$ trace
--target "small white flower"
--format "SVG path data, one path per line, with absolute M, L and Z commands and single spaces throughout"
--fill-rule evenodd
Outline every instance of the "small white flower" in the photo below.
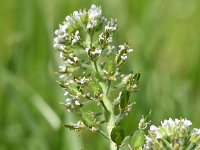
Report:
M 76 100 L 75 103 L 76 106 L 80 106 L 82 104 L 78 103 L 80 102 Z
M 74 19 L 79 22 L 81 22 L 80 15 L 79 17 L 79 12 L 78 11 L 74 11 L 73 14 Z
M 66 75 L 65 74 L 61 74 L 60 77 L 60 79 L 62 79 L 66 78 Z
M 107 39 L 107 43 L 111 43 L 112 41 L 112 37 L 110 37 Z
M 111 50 L 115 49 L 115 46 L 113 45 L 108 45 L 108 49 L 110 50 L 111 48 Z
M 130 74 L 123 76 L 122 82 L 123 84 L 127 84 L 130 80 L 132 76 L 131 72 Z
M 87 27 L 89 29 L 90 29 L 94 28 L 97 24 L 97 20 L 93 19 L 92 19 L 88 22 Z
M 128 53 L 133 52 L 133 49 L 128 49 L 127 51 Z
M 74 57 L 73 56 L 74 62 L 78 62 L 79 61 L 78 57 Z
M 101 7 L 96 7 L 96 5 L 92 5 L 88 12 L 88 15 L 89 19 L 95 19 L 100 17 L 102 12 L 102 11 Z
M 98 128 L 94 127 L 93 128 L 92 126 L 91 131 L 94 132 L 98 131 Z
M 59 71 L 61 72 L 65 72 L 66 68 L 66 66 L 59 66 Z
M 64 94 L 64 96 L 67 96 L 69 93 L 67 90 Z
M 105 31 L 112 32 L 113 32 L 117 29 L 117 25 L 116 20 L 112 19 L 109 21 L 108 21 L 107 25 L 105 27 Z
M 71 16 L 66 16 L 65 20 L 71 25 L 75 24 L 74 23 L 74 21 Z
M 125 46 L 123 45 L 119 45 L 120 50 L 126 49 L 125 48 Z
M 62 52 L 60 52 L 60 58 L 65 59 L 66 58 L 64 53 Z
M 105 25 L 105 30 L 115 31 L 116 29 L 116 27 L 111 27 L 107 25 L 106 27 Z
M 140 121 L 138 125 L 138 128 L 143 130 L 147 128 L 148 124 L 150 124 L 150 121 L 148 122 L 147 123 L 145 119 L 142 115 L 142 119 L 141 117 Z
M 96 48 L 95 51 L 92 52 L 92 55 L 100 55 L 102 51 L 101 49 Z
M 76 44 L 79 40 L 80 41 L 79 31 L 77 30 L 74 35 L 72 41 L 72 45 Z
M 77 79 L 74 80 L 81 84 L 85 84 L 85 83 L 89 82 L 89 78 L 88 80 L 85 76 L 79 80 Z
M 66 48 L 67 47 L 61 44 L 55 44 L 53 45 L 55 49 L 59 49 L 60 50 L 65 51 Z
M 67 106 L 71 105 L 71 99 L 67 98 L 65 102 L 66 107 Z
M 67 58 L 66 63 L 68 63 L 72 65 L 75 63 L 71 60 L 69 58 L 68 60 Z
M 63 26 L 61 23 L 59 26 L 59 31 L 56 33 L 60 35 L 64 34 L 69 25 L 67 22 L 64 22 Z
M 127 58 L 127 54 L 123 54 L 121 57 L 121 58 L 124 62 Z
M 105 39 L 104 34 L 105 33 L 101 33 L 99 36 L 99 40 L 104 40 Z
M 54 39 L 54 43 L 58 43 L 62 41 L 63 40 L 59 37 L 55 37 Z
M 85 51 L 88 53 L 89 52 L 89 48 L 85 48 Z
M 74 83 L 74 80 L 69 80 L 64 84 L 67 85 Z
M 192 125 L 191 121 L 189 120 L 184 119 L 186 120 L 183 121 L 185 126 L 188 127 Z

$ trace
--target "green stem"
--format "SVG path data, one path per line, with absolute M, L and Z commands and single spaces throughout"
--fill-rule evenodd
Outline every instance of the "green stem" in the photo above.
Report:
M 162 140 L 166 145 L 169 150 L 172 150 L 172 148 L 170 144 L 166 139 L 162 139 Z
M 110 138 L 107 134 L 102 131 L 103 130 L 98 129 L 98 131 L 97 132 L 104 137 L 109 140 L 110 140 Z
M 120 148 L 119 144 L 118 146 L 117 144 L 117 150 L 121 149 Z
M 113 108 L 112 103 L 108 98 L 106 94 L 107 89 L 107 85 L 103 82 L 101 82 L 99 83 L 102 88 L 104 94 L 103 97 L 103 101 L 105 105 L 105 106 L 109 113 L 108 112 L 107 119 L 107 126 L 106 126 L 107 128 L 107 132 L 110 137 L 110 135 L 112 130 L 115 126 L 114 113 L 114 112 Z M 116 150 L 116 146 L 114 142 L 110 139 L 110 150 Z
M 191 142 L 187 148 L 185 149 L 187 150 L 191 150 L 195 144 Z
M 94 63 L 93 61 L 95 68 L 96 72 L 99 76 L 100 73 L 99 73 L 96 61 Z
M 106 90 L 106 95 L 110 94 L 109 93 L 111 82 L 109 79 L 108 83 L 107 92 Z
M 99 80 L 103 80 L 100 73 L 99 72 L 98 65 L 97 67 L 97 62 L 95 60 L 93 63 L 94 65 L 97 76 L 97 77 Z
M 109 112 L 103 101 L 100 101 L 101 104 L 106 112 L 106 113 L 110 113 Z

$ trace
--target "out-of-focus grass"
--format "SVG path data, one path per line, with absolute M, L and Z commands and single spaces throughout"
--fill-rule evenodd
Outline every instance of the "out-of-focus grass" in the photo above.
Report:
M 127 132 L 136 128 L 138 121 L 142 114 L 147 114 L 150 109 L 152 110 L 152 119 L 155 124 L 165 118 L 182 116 L 190 119 L 196 127 L 200 127 L 200 121 L 198 116 L 200 113 L 200 72 L 199 68 L 200 64 L 200 2 L 196 0 L 186 1 L 188 0 L 176 1 L 172 0 L 164 1 L 155 0 L 151 1 L 139 0 L 141 1 L 130 0 L 124 1 L 108 0 L 97 1 L 75 0 L 46 0 L 42 1 L 36 0 L 0 0 L 0 66 L 0 150 L 8 150 L 12 149 L 19 150 L 33 150 L 37 149 L 48 150 L 61 149 L 77 150 L 81 147 L 88 150 L 99 149 L 106 149 L 107 142 L 97 135 L 92 135 L 85 131 L 82 136 L 61 127 L 63 123 L 69 120 L 73 120 L 73 116 L 66 113 L 65 109 L 59 105 L 59 101 L 64 101 L 62 91 L 55 82 L 56 76 L 54 73 L 59 62 L 56 57 L 57 53 L 52 48 L 53 31 L 64 18 L 68 14 L 76 9 L 88 7 L 93 3 L 97 4 L 101 4 L 105 15 L 117 18 L 119 25 L 119 29 L 116 34 L 115 38 L 118 44 L 128 40 L 136 50 L 131 57 L 126 65 L 126 70 L 140 71 L 142 75 L 140 85 L 141 90 L 133 96 L 133 100 L 137 103 L 134 107 L 133 112 L 122 124 L 125 128 Z

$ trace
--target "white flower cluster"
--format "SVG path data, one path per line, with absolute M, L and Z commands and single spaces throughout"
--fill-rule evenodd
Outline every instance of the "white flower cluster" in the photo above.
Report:
M 158 126 L 152 125 L 150 126 L 149 135 L 146 136 L 146 142 L 144 146 L 144 150 L 150 150 L 154 149 L 159 150 L 169 148 L 174 149 L 179 148 L 177 149 L 182 149 L 185 147 L 187 147 L 187 145 L 183 145 L 189 142 L 184 140 L 190 140 L 190 142 L 196 143 L 196 147 L 200 141 L 200 129 L 193 129 L 193 131 L 191 133 L 190 126 L 192 125 L 191 121 L 190 121 L 186 119 L 178 119 L 172 120 L 174 119 L 169 118 L 169 120 L 165 120 L 161 122 L 161 126 L 157 127 Z
M 129 45 L 126 43 L 123 45 L 119 45 L 119 48 L 118 53 L 115 58 L 115 59 L 117 66 L 119 66 L 123 64 L 126 60 L 128 57 L 128 55 L 127 54 L 133 51 L 133 49 L 129 49 Z
M 97 59 L 101 54 L 102 50 L 98 48 L 92 47 L 88 48 L 86 48 L 85 51 L 87 52 L 88 56 L 90 59 L 90 60 L 94 61 L 98 60 Z
M 65 105 L 68 111 L 72 111 L 82 106 L 87 101 L 102 101 L 102 88 L 98 81 L 100 80 L 112 82 L 113 89 L 117 84 L 124 82 L 122 81 L 124 77 L 120 72 L 120 68 L 127 58 L 129 53 L 132 51 L 127 43 L 117 46 L 120 48 L 116 48 L 113 44 L 113 34 L 117 28 L 117 21 L 114 19 L 108 19 L 102 16 L 102 9 L 92 4 L 89 10 L 83 10 L 75 11 L 70 15 L 66 16 L 65 20 L 63 22 L 55 32 L 54 44 L 54 48 L 60 52 L 60 57 L 64 63 L 63 65 L 59 66 L 60 81 L 59 82 L 60 86 L 65 90 L 65 95 L 67 99 Z M 121 89 L 127 89 L 128 92 L 131 92 L 137 88 L 137 83 L 132 73 L 130 79 L 126 84 L 121 84 Z M 123 112 L 129 112 L 131 107 L 128 102 L 126 108 L 125 106 Z
M 198 148 L 198 150 L 200 149 L 200 129 L 194 128 L 191 133 L 190 142 L 191 140 L 191 142 L 196 144 Z
M 117 28 L 117 21 L 113 19 L 110 19 L 107 23 L 105 27 L 104 32 L 102 32 L 99 36 L 99 42 L 103 48 L 106 46 L 108 45 L 106 44 L 112 43 L 113 38 L 112 37 L 114 32 Z
M 98 23 L 99 19 L 101 19 L 102 10 L 101 7 L 97 7 L 94 5 L 92 5 L 88 12 L 88 21 L 89 19 L 87 26 L 88 29 L 92 29 L 96 27 Z
M 75 109 L 80 107 L 81 105 L 78 100 L 72 101 L 71 99 L 67 98 L 65 104 L 64 104 L 68 112 L 71 112 L 71 110 Z
M 92 5 L 90 9 L 88 11 L 82 10 L 78 11 L 74 11 L 72 15 L 66 17 L 64 22 L 63 23 L 59 25 L 59 30 L 58 28 L 55 32 L 56 37 L 54 39 L 54 48 L 55 48 L 61 51 L 66 51 L 68 46 L 78 45 L 81 46 L 80 43 L 81 45 L 80 41 L 82 40 L 79 34 L 80 34 L 80 31 L 76 29 L 78 29 L 82 28 L 84 31 L 86 27 L 86 29 L 91 30 L 98 26 L 104 19 L 101 15 L 102 12 L 101 7 L 97 7 L 94 5 Z

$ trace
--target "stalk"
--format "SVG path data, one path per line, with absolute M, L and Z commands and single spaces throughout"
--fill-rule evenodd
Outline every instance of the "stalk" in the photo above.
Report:
M 107 89 L 108 87 L 104 84 L 106 83 L 100 82 L 100 87 L 101 85 L 104 94 L 103 98 L 103 102 L 104 102 L 106 109 L 107 107 L 108 112 L 109 113 L 104 115 L 107 116 L 107 124 L 106 126 L 108 135 L 110 136 L 112 130 L 115 126 L 114 113 L 111 101 L 109 100 L 106 94 Z M 110 144 L 110 150 L 116 150 L 116 147 L 114 142 L 110 139 L 109 138 Z

